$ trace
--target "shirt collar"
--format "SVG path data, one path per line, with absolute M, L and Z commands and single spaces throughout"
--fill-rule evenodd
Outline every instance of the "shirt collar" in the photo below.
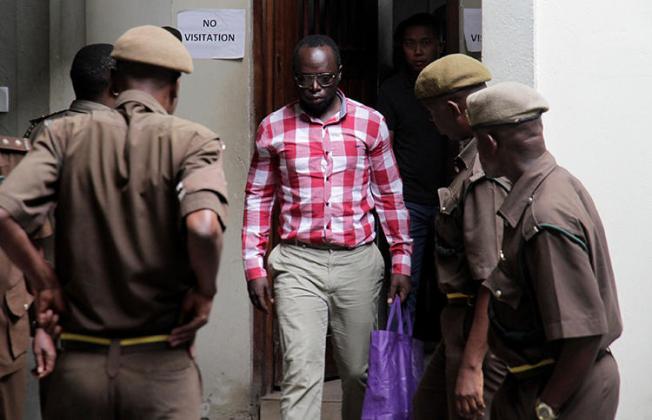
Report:
M 475 161 L 477 154 L 477 141 L 475 138 L 471 138 L 459 154 L 455 159 L 455 165 L 460 171 L 468 169 L 472 167 Z
M 109 110 L 110 108 L 100 103 L 94 101 L 84 100 L 74 100 L 68 108 L 72 111 L 83 113 L 89 113 L 93 111 Z
M 557 166 L 555 159 L 549 152 L 546 152 L 535 160 L 525 173 L 524 172 L 516 182 L 508 195 L 505 199 L 498 213 L 509 223 L 512 228 L 516 226 L 526 208 L 531 202 L 534 197 L 534 193 L 542 182 Z
M 153 112 L 163 114 L 167 114 L 167 112 L 161 104 L 152 96 L 144 91 L 132 89 L 124 91 L 119 95 L 116 101 L 116 108 L 124 108 L 124 105 L 130 102 L 135 102 L 140 104 L 144 106 Z
M 296 102 L 295 107 L 295 112 L 303 118 L 308 121 L 321 124 L 322 125 L 337 123 L 343 119 L 344 119 L 348 112 L 347 105 L 347 99 L 342 91 L 338 89 L 335 94 L 339 97 L 341 105 L 339 113 L 330 118 L 326 121 L 322 121 L 318 118 L 313 117 L 308 114 L 302 109 L 299 101 Z

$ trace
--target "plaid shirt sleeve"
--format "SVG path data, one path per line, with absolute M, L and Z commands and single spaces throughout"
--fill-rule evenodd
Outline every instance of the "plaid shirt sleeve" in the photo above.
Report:
M 411 268 L 412 240 L 409 236 L 409 214 L 405 206 L 402 195 L 402 183 L 395 158 L 391 147 L 388 129 L 384 119 L 380 120 L 377 138 L 369 151 L 371 166 L 371 191 L 374 197 L 379 218 L 389 244 L 392 257 L 392 273 L 410 276 Z
M 248 281 L 268 275 L 264 266 L 264 259 L 269 239 L 271 220 L 271 216 L 275 195 L 275 188 L 277 180 L 274 154 L 271 145 L 271 127 L 268 122 L 263 121 L 260 126 L 256 135 L 255 148 L 248 176 L 245 192 L 245 202 L 242 241 L 243 257 L 245 269 L 245 276 Z

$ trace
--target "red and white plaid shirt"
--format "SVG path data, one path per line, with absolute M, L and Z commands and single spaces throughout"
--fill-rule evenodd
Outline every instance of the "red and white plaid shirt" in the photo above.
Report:
M 266 276 L 264 258 L 269 238 L 272 208 L 276 198 L 280 204 L 280 235 L 282 240 L 293 240 L 315 244 L 332 244 L 352 248 L 371 242 L 375 237 L 373 209 L 375 208 L 389 243 L 392 256 L 392 272 L 410 275 L 412 244 L 409 234 L 409 217 L 402 198 L 402 184 L 390 143 L 388 129 L 380 113 L 346 97 L 338 91 L 342 104 L 341 111 L 325 122 L 311 117 L 302 110 L 298 102 L 290 104 L 268 115 L 261 123 L 257 132 L 255 147 L 246 187 L 244 222 L 242 237 L 245 274 L 248 280 Z

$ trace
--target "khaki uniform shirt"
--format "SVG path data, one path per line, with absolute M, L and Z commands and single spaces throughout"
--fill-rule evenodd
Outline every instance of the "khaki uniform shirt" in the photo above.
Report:
M 464 148 L 456 159 L 455 168 L 457 174 L 448 188 L 442 188 L 438 190 L 440 209 L 435 228 L 436 236 L 436 265 L 440 288 L 445 293 L 453 293 L 457 292 L 475 294 L 482 280 L 488 278 L 498 261 L 498 253 L 502 236 L 502 222 L 496 214 L 510 186 L 510 182 L 503 178 L 495 179 L 486 176 L 481 166 L 477 151 L 477 141 L 474 137 Z
M 25 138 L 33 140 L 43 131 L 45 127 L 49 125 L 51 121 L 64 117 L 90 113 L 93 111 L 109 110 L 110 108 L 102 104 L 93 101 L 83 100 L 74 100 L 68 109 L 60 111 L 34 119 L 30 120 L 30 125 L 23 136 Z
M 26 359 L 25 355 L 29 344 L 29 323 L 27 311 L 33 299 L 31 295 L 27 292 L 22 273 L 11 262 L 5 253 L 0 248 L 0 297 L 1 301 L 0 308 L 0 378 L 21 368 L 25 365 Z M 5 136 L 0 136 L 0 185 L 9 174 L 18 164 L 28 151 L 30 144 L 28 140 Z
M 33 143 L 33 149 L 0 188 L 0 203 L 27 231 L 40 224 L 54 204 L 57 233 L 55 240 L 56 269 L 69 308 L 61 320 L 64 331 L 111 337 L 124 337 L 167 333 L 179 322 L 180 304 L 184 295 L 196 282 L 188 258 L 183 221 L 185 216 L 202 208 L 217 212 L 222 225 L 226 219 L 226 186 L 222 166 L 223 144 L 213 132 L 198 124 L 169 115 L 153 97 L 141 91 L 124 91 L 118 98 L 116 110 L 94 111 L 89 114 L 62 118 L 51 122 Z
M 489 340 L 492 350 L 511 366 L 537 362 L 557 355 L 560 339 L 601 335 L 601 350 L 605 348 L 622 333 L 622 323 L 617 299 L 615 282 L 602 223 L 591 198 L 580 182 L 564 169 L 558 166 L 551 154 L 545 153 L 518 180 L 498 213 L 505 220 L 504 239 L 500 264 L 484 285 L 494 294 L 490 304 L 491 327 Z

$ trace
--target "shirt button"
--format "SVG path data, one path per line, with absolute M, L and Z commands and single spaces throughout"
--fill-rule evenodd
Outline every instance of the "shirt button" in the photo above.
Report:
M 446 207 L 444 206 L 442 206 L 441 209 L 441 211 L 446 211 Z
M 503 250 L 500 250 L 499 254 L 501 262 L 502 261 L 506 261 L 506 258 L 504 254 Z
M 536 226 L 533 227 L 533 232 L 536 233 L 540 232 L 539 231 L 539 228 Z
M 533 196 L 529 196 L 531 197 L 528 197 L 528 202 L 531 203 L 532 203 L 534 199 Z
M 25 310 L 28 310 L 29 306 L 29 303 L 25 303 L 23 306 Z
M 5 138 L 4 137 L 2 141 L 3 143 L 4 144 L 9 144 L 9 140 Z
M 500 289 L 497 289 L 495 292 L 495 296 L 498 300 L 499 299 L 501 298 L 503 293 L 502 292 Z

